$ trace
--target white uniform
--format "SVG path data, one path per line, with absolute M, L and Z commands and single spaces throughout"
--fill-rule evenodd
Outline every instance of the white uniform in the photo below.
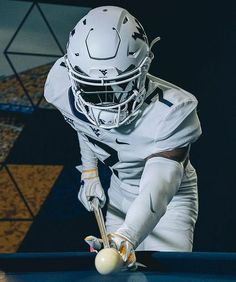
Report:
M 193 95 L 172 84 L 155 77 L 148 75 L 147 97 L 138 117 L 130 124 L 109 130 L 100 128 L 88 122 L 85 116 L 76 110 L 74 104 L 74 97 L 72 92 L 67 70 L 62 57 L 55 64 L 49 73 L 45 87 L 45 97 L 47 101 L 55 106 L 63 115 L 65 119 L 78 133 L 96 156 L 100 160 L 110 167 L 112 171 L 111 185 L 108 193 L 109 197 L 108 211 L 106 221 L 108 231 L 115 231 L 122 223 L 129 207 L 138 194 L 140 181 L 147 157 L 156 153 L 186 146 L 196 141 L 201 134 L 201 128 L 196 109 L 197 101 Z M 154 250 L 191 250 L 192 246 L 193 232 L 198 210 L 197 187 L 197 178 L 195 170 L 189 162 L 186 168 L 178 191 L 169 204 L 166 212 L 153 231 L 140 245 L 137 249 Z M 184 236 L 184 244 L 181 243 Z

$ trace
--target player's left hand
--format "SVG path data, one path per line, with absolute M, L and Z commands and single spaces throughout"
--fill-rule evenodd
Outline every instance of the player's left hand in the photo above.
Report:
M 80 189 L 78 193 L 78 197 L 79 201 L 83 204 L 86 209 L 91 212 L 93 209 L 92 200 L 97 197 L 98 201 L 100 209 L 101 208 L 105 205 L 106 199 L 105 193 L 102 186 L 99 178 L 97 169 L 90 169 L 92 170 L 88 170 L 82 171 L 81 180 L 81 184 Z
M 103 243 L 102 239 L 96 237 L 91 235 L 88 236 L 84 238 L 86 239 L 84 239 L 87 244 L 88 244 L 90 248 L 90 252 L 99 252 L 103 247 Z

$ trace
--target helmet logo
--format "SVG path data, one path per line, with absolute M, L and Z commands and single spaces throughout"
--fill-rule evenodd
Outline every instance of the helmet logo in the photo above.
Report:
M 100 68 L 99 70 L 103 75 L 104 77 L 107 73 L 107 69 L 101 70 Z
M 137 27 L 138 32 L 134 32 L 132 36 L 134 39 L 135 40 L 138 38 L 142 40 L 147 43 L 147 37 L 143 28 L 139 22 L 135 19 L 135 21 L 137 24 L 136 29 Z

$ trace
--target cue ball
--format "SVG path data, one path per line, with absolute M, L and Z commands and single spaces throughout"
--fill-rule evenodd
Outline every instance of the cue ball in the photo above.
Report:
M 117 272 L 119 271 L 123 263 L 123 262 L 122 258 L 120 254 L 116 249 L 112 248 L 105 248 L 98 252 L 98 253 L 95 258 L 95 266 L 97 270 L 100 274 L 105 275 Z

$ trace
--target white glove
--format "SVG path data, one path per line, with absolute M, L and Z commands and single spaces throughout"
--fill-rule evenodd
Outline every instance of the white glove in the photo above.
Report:
M 103 247 L 103 240 L 100 238 L 94 237 L 96 236 L 88 235 L 90 236 L 86 236 L 84 240 L 88 244 L 90 248 L 90 252 L 94 252 L 98 253 Z
M 109 233 L 108 236 L 110 247 L 112 247 L 118 250 L 124 262 L 123 266 L 123 270 L 132 270 L 132 271 L 137 269 L 136 258 L 136 257 L 133 245 L 132 244 L 127 238 L 122 235 L 118 233 Z
M 93 169 L 89 170 L 83 170 L 82 172 L 80 189 L 78 194 L 78 198 L 80 201 L 88 211 L 92 211 L 93 209 L 91 203 L 92 199 L 94 198 L 98 198 L 99 202 L 99 207 L 101 208 L 105 205 L 106 199 L 106 197 L 103 189 L 101 185 L 100 180 L 98 176 L 98 172 L 97 169 Z

